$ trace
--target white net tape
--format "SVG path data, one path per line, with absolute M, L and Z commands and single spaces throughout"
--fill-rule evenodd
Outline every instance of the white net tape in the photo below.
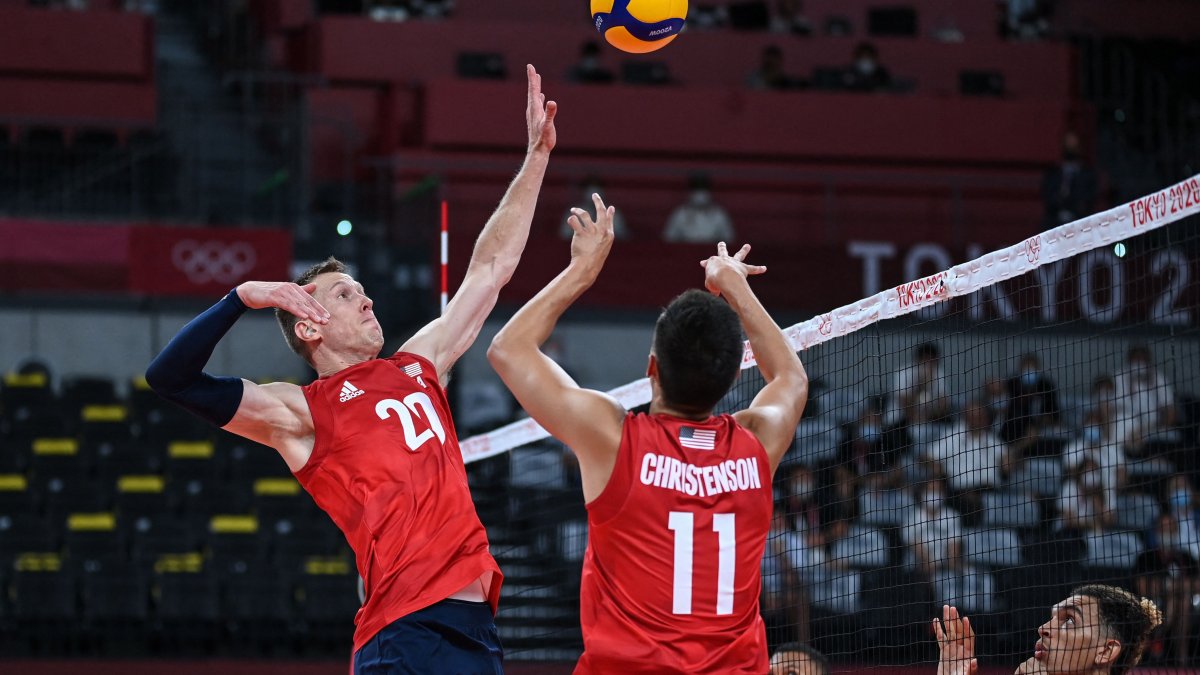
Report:
M 786 336 L 797 351 L 852 333 L 877 322 L 909 314 L 943 301 L 970 294 L 1002 281 L 1017 277 L 1043 266 L 1140 235 L 1200 212 L 1200 178 L 1200 174 L 1150 195 L 1030 237 L 1015 245 L 995 251 L 949 269 L 891 288 L 785 329 Z M 460 445 L 466 462 L 478 461 L 548 437 L 548 433 L 532 419 L 525 419 L 464 440 Z M 651 397 L 650 380 L 643 378 L 607 392 L 628 409 L 648 403 Z M 747 342 L 742 365 L 743 370 L 757 364 Z

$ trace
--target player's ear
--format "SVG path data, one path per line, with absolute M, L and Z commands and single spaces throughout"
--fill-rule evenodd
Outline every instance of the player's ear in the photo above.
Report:
M 1108 639 L 1103 646 L 1098 652 L 1095 661 L 1098 666 L 1109 667 L 1118 659 L 1122 649 L 1121 643 L 1115 639 Z
M 297 321 L 294 327 L 294 333 L 302 342 L 311 343 L 321 338 L 319 327 L 309 321 Z
M 646 376 L 652 379 L 656 379 L 658 376 L 658 365 L 656 357 L 652 352 L 648 358 L 648 363 L 646 372 Z

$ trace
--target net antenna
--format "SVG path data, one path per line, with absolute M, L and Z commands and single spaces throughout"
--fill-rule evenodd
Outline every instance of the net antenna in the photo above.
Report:
M 1032 236 L 1014 245 L 991 252 L 949 269 L 891 288 L 785 329 L 785 334 L 795 350 L 799 352 L 838 337 L 844 336 L 883 320 L 900 317 L 949 299 L 967 295 L 996 283 L 1017 277 L 1048 264 L 1141 235 L 1200 212 L 1200 173 L 1172 186 L 1135 200 Z M 460 444 L 465 463 L 481 460 L 548 437 L 548 433 L 533 420 L 527 418 L 467 439 Z M 646 404 L 652 399 L 649 378 L 643 378 L 607 392 L 628 409 Z M 743 370 L 757 365 L 747 341 L 741 366 Z

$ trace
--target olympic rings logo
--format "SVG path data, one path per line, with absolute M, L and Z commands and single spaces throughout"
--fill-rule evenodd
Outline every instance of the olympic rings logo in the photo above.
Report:
M 254 247 L 245 242 L 228 242 L 212 241 L 200 242 L 190 239 L 185 239 L 178 242 L 173 246 L 171 255 L 173 264 L 194 284 L 206 284 L 212 282 L 229 284 L 240 281 L 254 268 L 256 261 L 256 253 Z

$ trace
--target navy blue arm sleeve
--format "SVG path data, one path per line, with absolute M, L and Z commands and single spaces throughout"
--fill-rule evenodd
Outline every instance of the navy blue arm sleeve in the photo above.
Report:
M 219 427 L 223 427 L 232 420 L 240 404 L 243 393 L 243 383 L 239 377 L 215 377 L 202 371 L 220 340 L 247 309 L 234 290 L 217 303 L 188 323 L 151 362 L 145 374 L 147 382 L 156 393 Z

